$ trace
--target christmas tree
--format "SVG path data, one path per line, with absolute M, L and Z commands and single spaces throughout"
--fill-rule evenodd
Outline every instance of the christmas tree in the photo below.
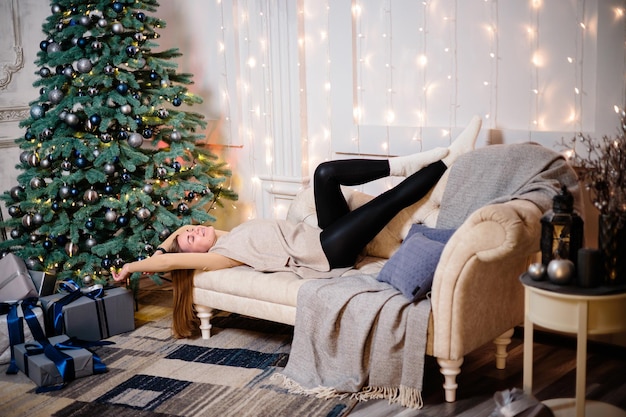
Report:
M 174 59 L 181 55 L 177 48 L 157 52 L 158 29 L 166 26 L 164 21 L 151 15 L 159 5 L 155 0 L 52 0 L 51 14 L 43 25 L 43 38 L 36 62 L 39 97 L 30 104 L 30 117 L 21 123 L 26 133 L 15 141 L 21 148 L 18 184 L 1 195 L 11 217 L 1 224 L 10 230 L 10 239 L 0 243 L 0 250 L 13 252 L 25 260 L 28 268 L 56 273 L 58 279 L 71 279 L 84 284 L 107 281 L 111 268 L 152 255 L 159 243 L 179 226 L 216 221 L 209 211 L 221 198 L 236 199 L 236 194 L 221 186 L 231 172 L 201 142 L 204 116 L 184 109 L 202 101 L 186 88 L 192 81 L 192 75 L 178 72 Z

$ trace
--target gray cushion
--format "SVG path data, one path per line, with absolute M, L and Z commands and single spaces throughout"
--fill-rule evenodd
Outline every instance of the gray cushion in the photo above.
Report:
M 445 244 L 454 233 L 455 229 L 440 229 L 430 228 L 420 223 L 412 226 L 397 252 L 386 262 L 377 278 L 380 281 L 389 283 L 396 288 L 408 299 L 415 300 L 422 298 L 430 291 L 435 271 Z

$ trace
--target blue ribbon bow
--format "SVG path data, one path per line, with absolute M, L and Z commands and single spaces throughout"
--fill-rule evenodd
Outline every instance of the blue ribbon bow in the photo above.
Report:
M 52 313 L 52 320 L 54 332 L 57 336 L 63 333 L 63 308 L 74 301 L 83 296 L 96 300 L 104 297 L 104 290 L 102 287 L 98 287 L 90 291 L 85 292 L 81 291 L 80 287 L 72 280 L 70 280 L 59 283 L 59 289 L 68 293 L 53 304 Z

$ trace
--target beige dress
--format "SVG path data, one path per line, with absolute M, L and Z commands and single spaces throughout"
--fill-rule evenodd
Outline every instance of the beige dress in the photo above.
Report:
M 304 278 L 323 278 L 337 275 L 337 269 L 331 272 L 328 261 L 323 251 L 320 241 L 320 229 L 311 226 L 304 223 L 294 223 L 284 220 L 255 219 L 246 222 L 234 228 L 227 234 L 220 237 L 210 251 L 238 261 L 250 266 L 261 272 L 268 272 L 291 271 Z

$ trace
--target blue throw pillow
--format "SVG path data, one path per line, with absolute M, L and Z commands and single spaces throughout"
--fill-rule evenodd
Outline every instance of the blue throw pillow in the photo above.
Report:
M 425 297 L 431 288 L 435 270 L 445 245 L 456 229 L 440 229 L 430 228 L 424 225 L 416 224 L 411 227 L 407 236 L 396 253 L 386 262 L 378 276 L 379 281 L 386 282 L 398 289 L 404 296 L 413 301 Z

